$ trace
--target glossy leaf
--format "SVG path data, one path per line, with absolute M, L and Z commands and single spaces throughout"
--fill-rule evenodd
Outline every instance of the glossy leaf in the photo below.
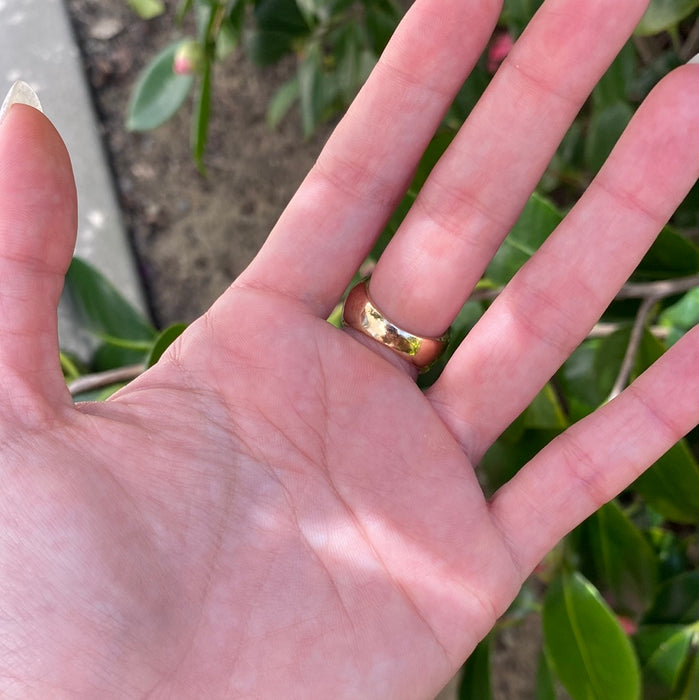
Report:
M 626 101 L 637 67 L 637 59 L 635 47 L 632 42 L 628 42 L 595 87 L 592 96 L 596 108 L 602 108 Z
M 165 12 L 165 6 L 162 0 L 128 0 L 129 6 L 143 19 L 150 19 L 159 16 Z
M 316 42 L 307 47 L 307 51 L 303 60 L 299 64 L 297 73 L 302 121 L 304 135 L 308 137 L 313 133 L 322 120 L 325 104 L 322 58 L 321 48 Z
M 540 653 L 537 667 L 535 695 L 534 700 L 556 700 L 553 668 L 543 648 Z
M 459 700 L 488 700 L 492 698 L 490 660 L 492 643 L 492 639 L 489 635 L 476 647 L 462 668 L 461 679 L 459 685 L 458 696 Z
M 504 0 L 504 7 L 502 20 L 519 33 L 523 30 L 543 2 L 543 0 Z
M 118 383 L 112 385 L 91 391 L 81 393 L 73 397 L 73 398 L 76 403 L 85 402 L 97 402 L 104 401 L 126 385 L 123 383 Z
M 574 700 L 588 700 L 592 698 L 613 698 L 617 700 L 637 700 L 640 696 L 639 668 L 637 658 L 630 642 L 612 612 L 592 584 L 577 572 L 559 576 L 550 586 L 544 601 L 543 620 L 546 650 L 559 678 Z
M 585 163 L 588 169 L 594 174 L 601 168 L 611 151 L 630 121 L 634 111 L 629 104 L 623 101 L 619 101 L 594 111 L 589 126 L 585 148 Z
M 673 27 L 699 7 L 699 0 L 652 0 L 648 8 L 636 30 L 636 34 L 642 36 L 654 35 Z
M 258 30 L 249 33 L 245 36 L 244 44 L 246 53 L 249 59 L 254 63 L 260 66 L 266 66 L 274 64 L 293 50 L 293 36 L 286 33 L 272 30 Z
M 396 28 L 401 14 L 394 7 L 382 7 L 377 4 L 371 3 L 365 3 L 365 21 L 370 47 L 375 56 L 379 56 L 383 51 Z
M 602 593 L 617 613 L 638 617 L 652 604 L 658 575 L 655 553 L 648 542 L 613 500 L 601 508 L 580 527 L 580 553 L 583 564 L 583 571 Z
M 297 77 L 294 77 L 283 84 L 274 94 L 268 105 L 266 118 L 268 123 L 271 128 L 275 128 L 279 125 L 293 105 L 299 99 L 300 91 Z
M 360 58 L 362 49 L 363 37 L 360 27 L 355 24 L 350 24 L 339 32 L 334 51 L 337 58 L 337 63 L 334 73 L 334 78 L 336 82 L 338 91 L 344 103 L 349 103 L 354 97 L 360 85 Z
M 586 416 L 602 403 L 605 397 L 598 387 L 597 382 L 592 379 L 596 377 L 595 368 L 595 363 L 601 343 L 601 339 L 592 339 L 583 342 L 570 356 L 563 365 L 557 376 L 557 380 L 565 395 L 571 420 L 578 420 Z
M 547 383 L 535 398 L 525 412 L 524 423 L 525 427 L 529 428 L 558 430 L 562 430 L 568 426 L 568 421 L 563 407 L 558 396 L 550 383 Z
M 608 397 L 618 375 L 630 340 L 631 330 L 631 320 L 625 325 L 621 326 L 618 330 L 608 336 L 601 339 L 597 346 L 592 365 L 592 376 L 587 379 L 594 381 L 597 389 L 596 395 L 602 402 Z
M 632 484 L 631 488 L 641 495 L 650 506 L 668 520 L 678 523 L 699 525 L 699 466 L 684 439 L 674 446 Z
M 66 284 L 76 312 L 85 327 L 102 339 L 151 342 L 155 337 L 156 332 L 152 325 L 118 291 L 96 268 L 78 258 L 74 258 L 66 275 Z
M 518 220 L 489 264 L 485 276 L 490 280 L 498 284 L 506 284 L 526 261 L 534 254 L 539 247 L 562 220 L 562 215 L 550 201 L 535 193 L 531 196 Z
M 650 624 L 693 624 L 699 621 L 699 569 L 681 574 L 666 581 L 659 588 L 653 605 L 644 618 L 644 622 Z
M 653 279 L 665 279 L 692 275 L 699 272 L 699 248 L 692 242 L 669 227 L 664 227 L 644 257 L 634 273 L 634 278 L 646 280 Z
M 669 329 L 668 342 L 670 344 L 676 342 L 687 332 L 699 323 L 699 286 L 685 294 L 678 302 L 664 310 L 660 317 L 660 321 L 661 325 Z
M 128 109 L 127 128 L 133 131 L 145 131 L 153 129 L 163 124 L 177 112 L 187 98 L 193 84 L 193 75 L 176 75 L 173 70 L 174 58 L 181 41 L 177 41 L 164 49 L 147 65 L 137 81 Z
M 151 349 L 151 343 L 147 342 L 135 342 L 132 344 L 116 344 L 109 342 L 103 342 L 95 351 L 91 359 L 91 370 L 95 372 L 100 372 L 119 368 L 131 365 L 140 364 L 144 363 Z
M 645 694 L 646 698 L 663 697 L 677 697 L 686 681 L 686 677 L 694 660 L 692 648 L 695 638 L 699 633 L 699 625 L 681 627 L 662 640 L 643 663 L 643 674 Z
M 560 430 L 523 430 L 523 416 L 521 421 L 517 421 L 491 446 L 482 459 L 479 468 L 483 480 L 483 484 L 487 496 L 493 493 L 516 474 L 519 470 L 554 438 L 558 436 Z M 511 439 L 509 436 L 510 431 L 514 432 Z
M 167 349 L 184 331 L 187 327 L 186 323 L 175 323 L 162 331 L 154 342 L 151 350 L 146 362 L 146 366 L 150 367 L 157 363 L 160 358 Z
M 300 36 L 309 32 L 309 27 L 298 5 L 296 0 L 258 0 L 254 7 L 254 16 L 257 26 L 262 30 L 276 32 L 291 37 Z

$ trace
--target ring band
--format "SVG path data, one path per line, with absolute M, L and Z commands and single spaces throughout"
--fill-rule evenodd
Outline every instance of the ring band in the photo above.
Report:
M 356 330 L 374 339 L 395 352 L 415 366 L 421 372 L 427 371 L 445 350 L 449 339 L 449 331 L 439 337 L 420 337 L 399 328 L 387 319 L 373 302 L 369 294 L 369 278 L 365 278 L 352 288 L 345 302 L 343 310 L 343 324 Z

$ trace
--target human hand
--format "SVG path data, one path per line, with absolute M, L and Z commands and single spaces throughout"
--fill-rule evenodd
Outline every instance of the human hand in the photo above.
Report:
M 618 398 L 559 437 L 487 502 L 472 469 L 495 438 L 528 403 L 594 323 L 698 175 L 699 68 L 689 65 L 668 76 L 643 105 L 603 171 L 562 225 L 498 298 L 426 394 L 417 389 L 411 369 L 374 341 L 324 322 L 408 184 L 412 170 L 457 89 L 487 41 L 499 11 L 498 3 L 417 1 L 378 66 L 252 265 L 156 366 L 105 403 L 72 405 L 58 363 L 55 310 L 74 242 L 75 196 L 67 155 L 51 124 L 29 107 L 13 106 L 0 128 L 0 301 L 2 389 L 0 527 L 0 694 L 9 697 L 270 697 L 429 698 L 446 682 L 513 599 L 525 577 L 558 539 L 627 484 L 697 422 L 699 333 L 695 328 Z M 371 294 L 389 319 L 419 334 L 439 335 L 458 311 L 523 205 L 575 113 L 640 16 L 645 2 L 549 0 L 498 72 L 493 84 L 434 173 L 373 274 Z

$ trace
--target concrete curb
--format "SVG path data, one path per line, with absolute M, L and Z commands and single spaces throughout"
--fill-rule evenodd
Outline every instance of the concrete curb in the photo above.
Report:
M 4 94 L 15 80 L 23 79 L 38 92 L 44 110 L 62 135 L 72 159 L 79 199 L 79 218 L 76 254 L 92 263 L 117 287 L 126 298 L 145 313 L 147 306 L 122 220 L 79 53 L 63 0 L 0 0 L 0 93 Z M 63 299 L 59 312 L 59 333 L 62 347 L 83 355 L 90 344 L 76 325 L 68 303 Z

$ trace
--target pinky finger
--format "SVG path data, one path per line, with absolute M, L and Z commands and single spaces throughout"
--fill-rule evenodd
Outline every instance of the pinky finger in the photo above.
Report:
M 618 397 L 569 429 L 551 443 L 495 494 L 491 502 L 491 513 L 509 546 L 515 562 L 524 578 L 560 539 L 605 503 L 617 495 L 699 422 L 699 327 L 695 327 Z

